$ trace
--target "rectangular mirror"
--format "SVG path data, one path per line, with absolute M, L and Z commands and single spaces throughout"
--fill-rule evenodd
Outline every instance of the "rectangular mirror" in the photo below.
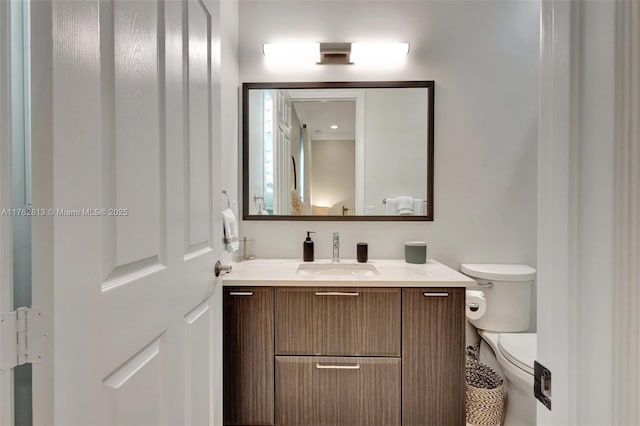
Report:
M 433 220 L 434 84 L 433 80 L 388 82 L 243 83 L 243 219 L 248 220 L 374 220 L 378 221 Z

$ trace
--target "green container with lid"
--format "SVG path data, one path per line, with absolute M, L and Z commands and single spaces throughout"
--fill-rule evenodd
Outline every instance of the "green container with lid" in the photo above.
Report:
M 426 254 L 427 246 L 426 242 L 422 241 L 405 241 L 405 260 L 407 263 L 418 264 L 422 264 L 426 263 Z

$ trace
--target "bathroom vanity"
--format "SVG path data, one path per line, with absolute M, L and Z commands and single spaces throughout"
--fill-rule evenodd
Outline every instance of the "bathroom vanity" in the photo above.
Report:
M 465 421 L 465 383 L 464 370 L 465 288 L 476 285 L 473 280 L 433 260 L 421 265 L 410 265 L 401 260 L 383 260 L 362 264 L 347 260 L 337 265 L 328 261 L 302 263 L 298 260 L 256 260 L 235 265 L 232 273 L 224 277 L 223 315 L 224 341 L 224 425 L 395 425 L 463 425 Z

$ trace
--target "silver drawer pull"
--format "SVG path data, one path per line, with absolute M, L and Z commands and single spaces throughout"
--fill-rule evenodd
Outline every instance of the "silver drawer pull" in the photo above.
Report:
M 425 292 L 422 294 L 426 297 L 448 297 L 448 293 L 446 292 Z
M 315 292 L 316 297 L 317 296 L 359 296 L 359 292 Z
M 232 296 L 253 296 L 253 292 L 229 292 L 229 295 Z
M 360 364 L 350 365 L 324 365 L 316 362 L 315 367 L 318 369 L 337 369 L 352 370 L 356 370 L 360 369 Z

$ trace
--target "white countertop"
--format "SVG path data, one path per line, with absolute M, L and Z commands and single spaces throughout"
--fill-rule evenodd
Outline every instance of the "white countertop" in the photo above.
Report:
M 467 276 L 432 259 L 427 260 L 427 264 L 408 264 L 403 259 L 393 260 L 369 260 L 368 264 L 375 266 L 378 271 L 378 275 L 301 275 L 296 272 L 300 263 L 331 264 L 331 260 L 317 260 L 313 262 L 303 262 L 299 259 L 257 259 L 232 264 L 232 271 L 222 277 L 224 286 L 300 286 L 367 287 L 476 287 L 475 281 Z M 341 260 L 340 264 L 357 264 L 355 260 L 346 259 Z

